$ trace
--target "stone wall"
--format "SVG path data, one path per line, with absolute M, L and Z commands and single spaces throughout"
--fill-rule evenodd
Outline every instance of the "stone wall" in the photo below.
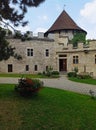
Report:
M 18 60 L 11 57 L 10 59 L 6 61 L 2 61 L 0 64 L 1 67 L 0 72 L 8 72 L 8 64 L 12 64 L 13 68 L 13 73 L 36 73 L 46 71 L 46 66 L 50 66 L 54 68 L 55 70 L 56 68 L 56 61 L 55 57 L 56 53 L 54 49 L 55 44 L 54 41 L 46 40 L 47 41 L 41 40 L 33 40 L 22 42 L 21 40 L 15 39 L 9 39 L 10 44 L 14 47 L 16 48 L 16 52 L 21 55 L 23 59 L 22 60 Z M 33 56 L 27 56 L 27 49 L 33 49 Z M 46 49 L 49 50 L 49 56 L 46 56 Z M 27 71 L 25 70 L 27 64 L 29 66 L 29 70 Z M 37 69 L 35 72 L 34 68 L 36 64 L 37 65 Z
M 54 38 L 54 40 L 46 38 L 41 38 L 42 37 L 40 34 L 40 38 L 34 38 L 32 40 L 23 42 L 19 39 L 8 39 L 11 45 L 16 48 L 16 52 L 21 55 L 23 59 L 22 60 L 18 60 L 11 57 L 9 60 L 0 62 L 0 72 L 4 72 L 7 73 L 8 71 L 8 66 L 12 65 L 12 73 L 37 73 L 45 71 L 47 66 L 51 66 L 53 69 L 54 70 L 60 71 L 60 64 L 59 62 L 60 58 L 62 59 L 66 59 L 67 63 L 66 62 L 67 70 L 66 70 L 67 72 L 74 71 L 72 70 L 76 67 L 78 67 L 79 74 L 80 73 L 85 71 L 90 73 L 91 74 L 95 77 L 96 77 L 96 40 L 90 41 L 88 45 L 84 45 L 83 43 L 78 43 L 78 47 L 76 48 L 73 47 L 72 44 L 69 44 L 69 40 L 67 36 L 61 36 L 57 33 L 55 33 Z M 27 49 L 33 49 L 33 56 L 28 56 L 27 51 Z M 78 63 L 76 64 L 73 63 L 73 58 L 74 56 L 78 56 Z M 49 56 L 46 56 L 46 50 L 49 51 Z M 28 70 L 26 70 L 26 65 L 27 67 Z M 37 70 L 35 70 L 36 68 L 34 67 L 37 67 Z M 60 54 L 61 55 L 63 56 L 60 57 Z
M 80 73 L 85 71 L 94 76 L 95 78 L 96 76 L 96 40 L 88 42 L 90 43 L 85 45 L 82 43 L 78 43 L 78 45 L 75 49 L 72 44 L 66 44 L 67 42 L 66 40 L 66 43 L 63 39 L 60 43 L 59 40 L 60 42 L 61 38 L 59 38 L 57 43 L 56 46 L 57 61 L 58 67 L 59 69 L 59 60 L 61 57 L 58 56 L 61 55 L 62 55 L 62 60 L 63 59 L 67 59 L 67 72 L 73 71 L 75 67 L 78 68 L 78 72 Z M 73 63 L 73 58 L 74 56 L 78 56 L 78 63 L 76 64 Z M 63 55 L 65 56 L 66 54 L 66 57 L 63 57 Z M 66 48 L 65 46 L 66 45 Z

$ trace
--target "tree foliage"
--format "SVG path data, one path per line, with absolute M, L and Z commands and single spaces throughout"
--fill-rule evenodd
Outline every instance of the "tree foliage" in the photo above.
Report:
M 85 43 L 86 41 L 86 34 L 84 33 L 76 33 L 73 38 L 72 41 L 72 43 L 74 47 L 78 45 L 78 42 L 81 42 Z
M 22 57 L 13 51 L 16 49 L 10 45 L 9 44 L 9 43 L 6 39 L 6 31 L 2 28 L 0 26 L 0 61 L 9 59 L 10 57 L 11 56 L 12 56 L 17 59 L 19 60 L 23 58 Z
M 27 24 L 27 21 L 23 21 L 26 11 L 27 13 L 27 8 L 30 7 L 35 7 L 40 6 L 38 5 L 46 0 L 0 0 L 0 20 L 5 19 L 5 20 L 9 20 L 16 26 L 18 26 L 20 24 L 23 26 Z
M 24 21 L 23 18 L 24 20 L 25 13 L 27 13 L 27 8 L 30 7 L 35 7 L 40 6 L 38 5 L 46 0 L 0 0 L 0 21 L 4 23 L 6 26 L 6 24 L 9 25 L 3 20 L 8 20 L 12 22 L 14 26 L 16 26 L 20 25 L 24 26 L 26 25 L 28 21 Z M 16 49 L 14 48 L 13 47 L 9 45 L 8 41 L 6 39 L 6 31 L 0 27 L 0 61 L 9 59 L 10 57 L 11 56 L 12 56 L 19 60 L 23 58 L 22 57 L 13 51 Z

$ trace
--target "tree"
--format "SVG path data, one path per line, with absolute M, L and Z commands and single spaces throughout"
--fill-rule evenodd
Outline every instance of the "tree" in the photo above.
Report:
M 0 24 L 2 23 L 6 26 L 8 27 L 8 26 L 12 28 L 14 32 L 15 31 L 16 33 L 17 29 L 16 31 L 13 26 L 10 26 L 12 25 L 7 22 L 9 21 L 15 26 L 21 25 L 24 26 L 29 22 L 27 21 L 23 21 L 24 18 L 26 13 L 27 13 L 27 8 L 30 7 L 36 7 L 40 5 L 41 3 L 45 1 L 46 0 L 0 0 L 0 19 L 1 23 Z
M 17 59 L 19 60 L 23 58 L 22 57 L 16 53 L 14 52 L 15 48 L 8 44 L 10 43 L 7 41 L 5 35 L 6 37 L 6 31 L 2 28 L 0 26 L 0 61 L 9 59 L 10 57 L 11 56 L 12 56 Z
M 16 26 L 20 25 L 24 26 L 29 22 L 27 21 L 23 21 L 25 14 L 26 12 L 27 14 L 27 8 L 30 7 L 35 7 L 40 6 L 38 5 L 46 0 L 0 0 L 0 21 L 4 23 L 4 24 L 13 28 L 14 29 L 13 27 L 6 22 L 4 21 L 8 20 L 12 22 L 14 26 Z M 16 49 L 14 48 L 13 47 L 9 45 L 8 41 L 6 39 L 6 31 L 2 28 L 0 26 L 0 61 L 9 59 L 10 57 L 11 56 L 12 56 L 19 60 L 23 58 L 22 57 L 13 51 Z
M 3 19 L 11 21 L 15 26 L 17 26 L 21 24 L 23 26 L 27 24 L 29 22 L 27 21 L 23 21 L 25 14 L 26 12 L 27 14 L 27 8 L 30 7 L 36 7 L 40 5 L 40 3 L 44 2 L 46 0 L 0 0 L 0 20 L 2 21 Z

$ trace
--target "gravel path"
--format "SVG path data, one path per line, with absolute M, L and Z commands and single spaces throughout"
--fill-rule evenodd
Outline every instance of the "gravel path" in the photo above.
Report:
M 83 94 L 87 94 L 88 96 L 89 92 L 90 89 L 96 92 L 96 85 L 92 85 L 80 83 L 78 83 L 68 80 L 66 76 L 61 76 L 60 78 L 56 79 L 39 79 L 42 80 L 44 82 L 44 86 L 50 86 L 50 87 L 62 89 L 72 91 Z M 18 82 L 18 78 L 0 78 L 0 83 L 11 83 L 14 84 L 12 83 L 17 84 Z

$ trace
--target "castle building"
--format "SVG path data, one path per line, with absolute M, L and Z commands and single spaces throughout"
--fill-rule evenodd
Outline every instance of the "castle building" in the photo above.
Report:
M 38 37 L 31 37 L 31 40 L 21 41 L 21 39 L 16 39 L 12 38 L 8 39 L 11 45 L 16 48 L 16 52 L 22 56 L 22 60 L 17 60 L 12 57 L 6 61 L 4 61 L 0 62 L 0 72 L 7 73 L 30 73 L 30 74 L 42 72 L 47 70 L 50 66 L 52 67 L 54 71 L 58 71 L 64 73 L 70 72 L 74 70 L 74 68 L 78 68 L 78 73 L 87 72 L 93 76 L 94 77 L 96 77 L 96 41 L 94 40 L 90 40 L 88 45 L 81 42 L 79 42 L 77 47 L 74 47 L 72 43 L 70 43 L 76 33 L 84 33 L 86 36 L 87 32 L 78 26 L 67 13 L 64 9 L 56 20 L 54 23 L 45 34 L 41 33 L 38 33 Z

